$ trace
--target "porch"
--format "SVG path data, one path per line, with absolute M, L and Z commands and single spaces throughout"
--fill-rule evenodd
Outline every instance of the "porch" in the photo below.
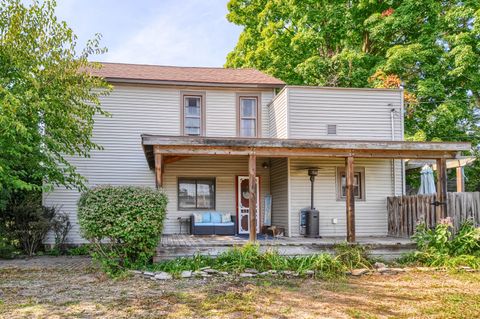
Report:
M 241 223 L 238 212 L 240 205 L 235 206 L 235 199 L 244 196 L 248 210 L 247 224 L 251 242 L 257 240 L 256 234 L 262 226 L 258 221 L 261 217 L 262 206 L 258 201 L 264 193 L 257 183 L 264 183 L 273 195 L 271 218 L 274 225 L 284 227 L 289 237 L 298 235 L 298 216 L 300 209 L 308 204 L 310 191 L 305 169 L 313 165 L 320 168 L 321 194 L 325 196 L 321 202 L 320 226 L 332 223 L 330 229 L 319 230 L 322 236 L 345 235 L 349 242 L 357 242 L 367 235 L 387 235 L 386 197 L 397 194 L 397 183 L 395 177 L 402 164 L 394 161 L 411 158 L 436 160 L 439 170 L 437 216 L 446 216 L 446 160 L 457 158 L 459 152 L 470 148 L 470 143 L 425 143 L 394 141 L 301 140 L 292 139 L 184 137 L 174 137 L 154 135 L 142 135 L 142 142 L 147 160 L 151 169 L 155 171 L 156 185 L 165 189 L 173 202 L 169 213 L 172 221 L 178 217 L 186 217 L 190 214 L 176 202 L 183 190 L 179 190 L 180 177 L 187 174 L 200 177 L 218 175 L 219 193 L 210 193 L 211 203 L 217 202 L 223 206 L 207 207 L 214 210 L 237 213 L 237 225 Z M 316 246 L 308 242 L 285 239 L 275 241 L 276 246 Z M 247 182 L 244 189 L 239 187 L 233 178 L 244 175 Z M 248 241 L 244 239 L 227 241 L 229 246 Z M 362 185 L 369 185 L 368 195 L 361 191 Z M 270 164 L 262 165 L 263 158 L 269 159 Z M 177 244 L 167 247 L 184 247 Z M 356 174 L 360 168 L 366 171 Z M 258 179 L 263 174 L 268 178 Z M 173 225 L 168 231 L 173 234 Z M 212 189 L 216 188 L 214 179 Z M 220 246 L 215 242 L 212 247 Z
M 170 235 L 163 235 L 158 246 L 156 255 L 154 258 L 154 262 L 182 257 L 190 257 L 196 254 L 215 256 L 228 249 L 246 244 L 250 239 L 246 236 L 197 236 L 185 234 L 174 234 Z M 335 245 L 345 242 L 345 237 L 329 237 L 317 238 L 295 237 L 276 237 L 278 238 L 258 236 L 257 243 L 262 251 L 270 249 L 274 249 L 283 255 L 306 255 L 325 252 L 332 252 Z M 404 238 L 398 238 L 385 236 L 373 237 L 361 237 L 357 236 L 356 243 L 360 245 L 369 246 L 372 256 L 376 257 L 380 257 L 387 260 L 397 258 L 402 254 L 412 250 L 416 247 L 411 240 Z

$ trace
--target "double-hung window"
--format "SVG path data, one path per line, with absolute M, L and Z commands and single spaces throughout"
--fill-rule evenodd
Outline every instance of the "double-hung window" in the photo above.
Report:
M 178 178 L 178 210 L 192 210 L 215 209 L 215 178 Z
M 259 100 L 258 96 L 239 96 L 239 115 L 238 113 L 239 119 L 238 125 L 239 125 L 238 135 L 241 137 L 258 137 L 259 121 L 259 108 L 258 106 Z
M 354 170 L 354 176 L 353 185 L 354 193 L 354 197 L 359 200 L 365 200 L 365 168 L 359 168 Z M 337 169 L 337 200 L 344 200 L 346 197 L 346 175 L 344 167 Z
M 182 118 L 183 128 L 183 135 L 194 136 L 198 136 L 203 135 L 204 129 L 204 105 L 204 94 L 186 94 L 186 93 L 182 95 L 183 104 L 182 108 L 182 112 L 183 120 Z

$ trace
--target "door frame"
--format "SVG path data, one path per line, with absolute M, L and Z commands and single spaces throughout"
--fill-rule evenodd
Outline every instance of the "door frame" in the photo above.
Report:
M 262 215 L 262 200 L 261 202 L 262 194 L 261 196 L 262 192 L 261 193 L 262 187 L 262 177 L 258 175 L 257 174 L 258 182 L 258 192 L 257 196 L 258 208 L 257 214 L 259 229 L 257 229 L 257 234 L 260 233 L 263 224 Z M 248 175 L 236 175 L 235 178 L 235 205 L 236 227 L 236 233 L 239 234 L 239 226 L 240 228 L 239 221 L 240 223 L 239 216 L 239 204 L 238 197 L 239 185 L 238 181 L 240 177 L 247 177 L 248 179 Z

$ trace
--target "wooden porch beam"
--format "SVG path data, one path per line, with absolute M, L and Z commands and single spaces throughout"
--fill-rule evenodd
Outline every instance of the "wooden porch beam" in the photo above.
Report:
M 440 204 L 436 206 L 436 215 L 437 223 L 443 218 L 447 217 L 447 168 L 445 159 L 437 159 L 437 200 Z
M 396 150 L 373 150 L 331 149 L 290 148 L 263 148 L 255 148 L 256 156 L 263 157 L 339 157 L 343 158 L 351 156 L 365 158 L 374 158 L 397 159 L 406 158 L 411 159 L 415 158 L 426 159 L 432 159 L 443 158 L 450 159 L 458 157 L 456 151 Z M 199 156 L 226 155 L 247 156 L 251 153 L 252 149 L 246 147 L 188 146 L 155 145 L 159 152 L 167 156 Z
M 210 137 L 188 136 L 167 136 L 142 134 L 142 144 L 147 145 L 181 146 L 194 147 L 201 147 L 205 146 L 216 147 L 235 147 L 251 149 L 253 148 L 257 151 L 262 148 L 299 149 L 325 149 L 348 150 L 389 150 L 404 151 L 408 150 L 421 151 L 445 151 L 449 152 L 470 150 L 472 144 L 464 142 L 419 142 L 364 140 L 366 141 L 338 140 L 306 139 L 255 138 L 230 138 Z
M 459 192 L 463 192 L 465 191 L 464 176 L 464 167 L 459 166 L 459 167 L 456 168 L 456 191 Z
M 181 160 L 184 159 L 188 158 L 190 156 L 165 156 L 164 160 L 164 164 L 170 164 Z
M 257 194 L 256 171 L 256 157 L 255 153 L 251 153 L 249 156 L 248 168 L 249 172 L 249 215 L 250 219 L 249 232 L 249 239 L 251 242 L 255 242 L 257 238 L 257 231 L 256 226 L 257 222 L 256 218 L 257 214 Z
M 164 157 L 161 153 L 157 152 L 157 148 L 155 145 L 154 150 L 155 171 L 155 175 L 156 187 L 158 189 L 163 187 L 163 183 L 164 163 Z
M 347 237 L 347 242 L 351 243 L 355 241 L 355 207 L 354 184 L 354 158 L 350 156 L 345 159 L 345 163 L 346 187 L 346 203 Z

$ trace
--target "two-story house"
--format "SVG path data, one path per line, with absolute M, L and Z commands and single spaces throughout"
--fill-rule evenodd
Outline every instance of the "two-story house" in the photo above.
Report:
M 247 234 L 251 231 L 250 214 L 257 214 L 255 231 L 259 231 L 266 220 L 266 213 L 272 225 L 284 228 L 286 236 L 299 236 L 300 209 L 310 206 L 310 183 L 307 168 L 318 168 L 313 200 L 319 213 L 320 236 L 343 236 L 348 235 L 382 236 L 387 234 L 386 196 L 403 194 L 405 186 L 403 158 L 437 158 L 441 170 L 447 158 L 455 158 L 457 152 L 469 148 L 466 143 L 416 143 L 403 141 L 403 91 L 399 89 L 359 89 L 292 86 L 254 69 L 199 68 L 104 63 L 103 68 L 94 72 L 114 85 L 114 91 L 102 100 L 102 106 L 112 117 L 97 116 L 92 139 L 105 148 L 100 151 L 93 151 L 90 158 L 70 158 L 80 173 L 88 179 L 88 185 L 138 185 L 163 188 L 169 199 L 164 234 L 179 233 L 179 217 L 188 217 L 195 211 L 227 212 L 236 217 L 236 233 Z M 72 243 L 83 243 L 76 218 L 78 191 L 60 187 L 44 195 L 44 205 L 56 206 L 69 214 L 74 226 L 69 238 Z

